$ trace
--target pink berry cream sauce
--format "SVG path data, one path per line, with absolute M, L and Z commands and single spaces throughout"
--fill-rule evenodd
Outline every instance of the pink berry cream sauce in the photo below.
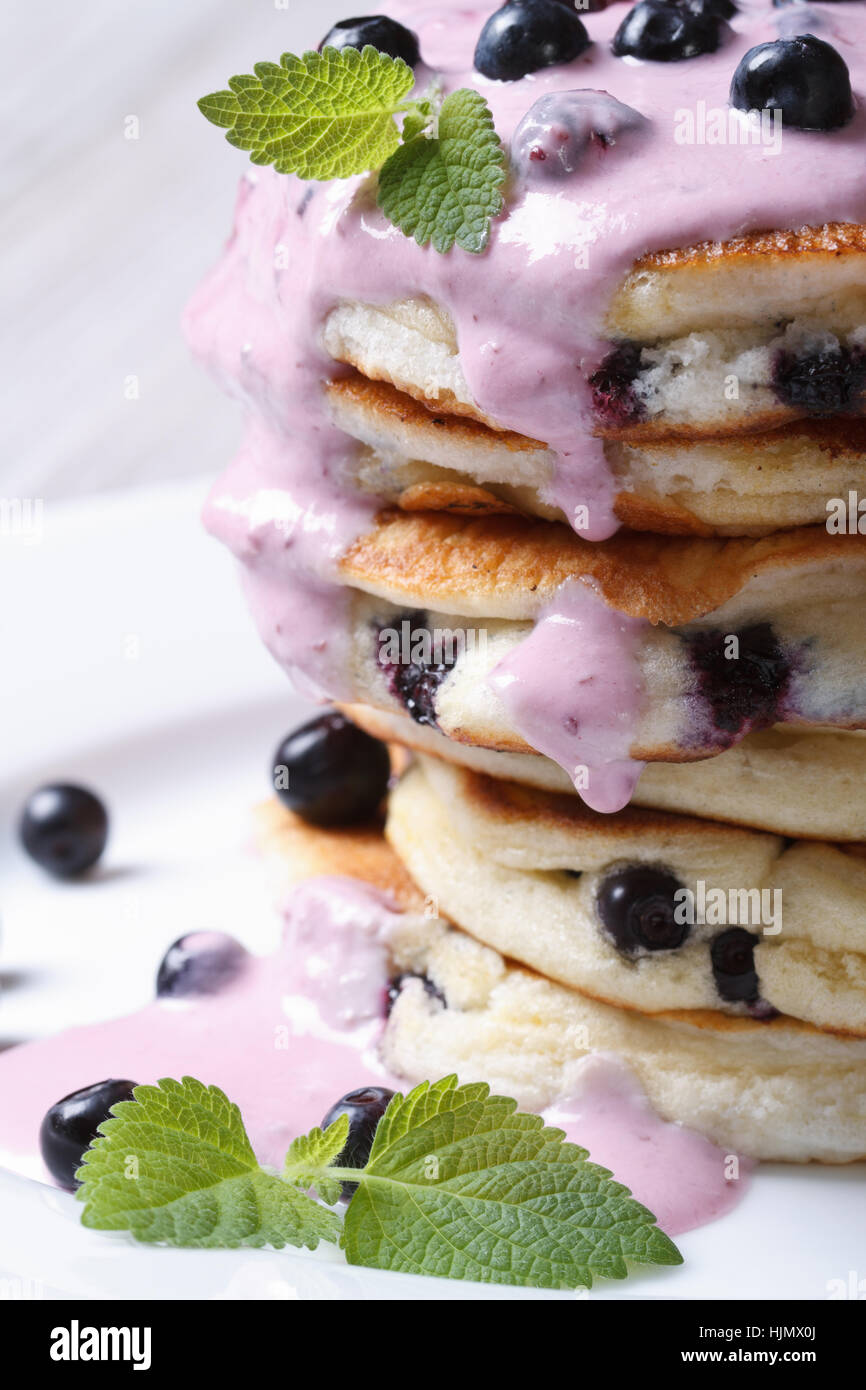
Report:
M 388 936 L 398 917 L 385 898 L 360 881 L 339 877 L 307 880 L 296 888 L 286 909 L 282 946 L 270 957 L 247 956 L 238 974 L 214 994 L 158 999 L 135 1014 L 9 1049 L 0 1056 L 0 1163 L 27 1176 L 46 1178 L 38 1150 L 39 1129 L 46 1110 L 66 1094 L 111 1076 L 149 1084 L 164 1076 L 190 1075 L 221 1088 L 239 1106 L 259 1162 L 279 1167 L 292 1138 L 319 1124 L 333 1104 L 347 1092 L 370 1084 L 404 1092 L 422 1078 L 392 1077 L 378 1056 L 378 1044 L 386 1024 L 385 1004 L 389 979 Z M 698 1134 L 660 1119 L 649 1105 L 637 1080 L 617 1058 L 599 1053 L 582 1062 L 576 1092 L 558 1102 L 545 1116 L 632 1190 L 671 1236 L 704 1224 L 730 1210 L 745 1189 L 748 1164 L 741 1164 L 739 1181 L 727 1180 L 731 1157 Z

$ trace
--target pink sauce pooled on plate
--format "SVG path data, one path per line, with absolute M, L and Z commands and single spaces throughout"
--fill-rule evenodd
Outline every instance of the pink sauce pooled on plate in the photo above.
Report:
M 217 1084 L 240 1108 L 257 1157 L 265 1164 L 281 1164 L 292 1138 L 318 1124 L 332 1104 L 348 1091 L 369 1084 L 399 1087 L 377 1058 L 387 974 L 386 938 L 395 916 L 383 898 L 367 885 L 351 879 L 323 878 L 310 880 L 294 891 L 286 916 L 283 946 L 270 957 L 246 956 L 240 973 L 215 994 L 158 999 L 133 1015 L 64 1032 L 56 1037 L 20 1045 L 0 1054 L 0 1161 L 20 1171 L 41 1176 L 37 1134 L 45 1111 L 64 1095 L 111 1076 L 149 1084 L 164 1076 L 193 1075 L 206 1084 Z
M 279 1167 L 292 1138 L 318 1124 L 341 1095 L 368 1084 L 405 1092 L 416 1079 L 391 1076 L 380 1060 L 377 1047 L 385 1025 L 385 998 L 389 979 L 388 936 L 398 917 L 383 896 L 360 881 L 325 876 L 300 883 L 286 907 L 283 945 L 270 957 L 245 956 L 240 971 L 215 994 L 159 999 L 129 1017 L 67 1031 L 51 1039 L 20 1045 L 0 1054 L 0 1162 L 30 1177 L 45 1177 L 37 1145 L 44 1112 L 64 1095 L 111 1076 L 145 1084 L 188 1074 L 220 1087 L 239 1107 L 259 1162 Z M 617 1175 L 673 1235 L 714 1219 L 732 1205 L 744 1184 L 724 1183 L 724 1153 L 696 1134 L 654 1116 L 638 1084 L 624 1066 L 607 1059 L 602 1070 L 584 1070 L 601 1059 L 588 1058 L 578 1070 L 578 1094 L 545 1112 L 545 1117 Z
M 564 1130 L 569 1138 L 589 1151 L 592 1160 L 607 1169 L 654 1213 L 661 1228 L 673 1236 L 716 1219 L 735 1206 L 746 1191 L 753 1163 L 736 1155 L 725 1153 L 702 1135 L 659 1118 L 631 1070 L 614 1054 L 597 1053 L 587 1056 L 580 1065 L 572 1094 L 543 1111 L 547 1124 Z
M 347 603 L 336 581 L 337 558 L 372 522 L 376 507 L 356 494 L 345 475 L 355 447 L 329 421 L 321 383 L 343 371 L 323 351 L 320 334 L 329 312 L 345 300 L 380 305 L 426 295 L 452 315 L 464 377 L 480 410 L 503 427 L 549 443 L 557 459 L 550 495 L 588 539 L 602 539 L 615 531 L 614 486 L 594 425 L 588 380 L 611 347 L 604 320 L 613 292 L 636 260 L 647 252 L 730 238 L 750 231 L 865 220 L 866 11 L 862 5 L 820 4 L 775 8 L 766 0 L 742 0 L 716 52 L 669 64 L 614 57 L 609 44 L 627 9 L 621 3 L 581 16 L 592 43 L 573 63 L 540 70 L 516 82 L 492 82 L 471 69 L 475 44 L 494 2 L 387 0 L 380 8 L 416 31 L 424 63 L 416 72 L 418 91 L 436 74 L 446 92 L 469 85 L 485 95 L 505 147 L 537 98 L 552 96 L 551 130 L 556 122 L 555 93 L 587 92 L 597 105 L 607 94 L 631 112 L 605 107 L 633 125 L 607 150 L 594 146 L 566 177 L 541 180 L 516 174 L 484 255 L 422 248 L 384 220 L 368 178 L 309 185 L 266 169 L 248 170 L 242 182 L 233 238 L 189 306 L 185 329 L 194 352 L 246 406 L 252 423 L 244 447 L 214 488 L 206 513 L 207 524 L 243 561 L 248 600 L 264 640 L 280 662 L 309 688 L 332 697 L 347 696 Z M 678 112 L 727 111 L 730 78 L 751 46 L 789 34 L 793 26 L 833 43 L 849 67 L 857 110 L 848 126 L 820 134 L 785 127 L 780 143 L 679 143 Z M 639 768 L 624 769 L 622 754 L 633 703 L 626 700 L 606 739 L 586 686 L 569 686 L 561 665 L 525 663 L 520 730 L 535 747 L 544 709 L 552 703 L 590 725 L 600 803 L 617 810 Z M 621 672 L 632 662 L 630 634 L 614 614 L 604 635 L 612 666 Z

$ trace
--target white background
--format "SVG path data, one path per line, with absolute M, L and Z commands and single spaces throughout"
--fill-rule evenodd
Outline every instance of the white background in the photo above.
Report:
M 5 0 L 0 21 L 3 80 L 0 92 L 2 223 L 0 230 L 0 301 L 4 305 L 0 365 L 3 393 L 0 496 L 51 499 L 219 470 L 240 433 L 237 412 L 189 359 L 178 327 L 184 301 L 229 234 L 235 189 L 246 160 L 197 111 L 196 101 L 257 61 L 316 45 L 335 20 L 355 11 L 342 0 L 57 0 Z M 137 376 L 140 398 L 125 399 L 125 380 Z M 138 140 L 124 138 L 129 115 L 141 123 Z

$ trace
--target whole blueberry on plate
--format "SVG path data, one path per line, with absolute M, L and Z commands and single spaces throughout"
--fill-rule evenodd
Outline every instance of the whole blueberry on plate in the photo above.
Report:
M 49 1108 L 41 1124 L 39 1139 L 43 1161 L 54 1179 L 64 1188 L 71 1189 L 76 1186 L 75 1172 L 80 1167 L 84 1152 L 96 1139 L 99 1125 L 109 1118 L 111 1109 L 118 1102 L 132 1100 L 135 1082 L 128 1080 L 108 1079 L 90 1085 L 67 1095 Z
M 676 949 L 682 945 L 689 932 L 688 922 L 678 919 L 676 898 L 682 886 L 678 879 L 663 867 L 635 864 L 616 868 L 607 873 L 600 884 L 596 898 L 596 910 L 602 924 L 603 933 L 620 954 L 632 956 L 644 951 L 651 952 Z
M 615 55 L 659 62 L 675 62 L 716 51 L 720 41 L 720 17 L 716 10 L 708 5 L 671 3 L 667 0 L 640 0 L 625 17 L 614 36 L 612 48 Z
M 42 786 L 27 799 L 19 820 L 19 835 L 22 845 L 33 860 L 55 877 L 72 878 L 91 868 L 100 858 L 107 842 L 109 823 L 106 807 L 92 791 L 74 784 L 58 783 Z
M 341 20 L 331 28 L 319 45 L 319 51 L 328 46 L 339 50 L 349 47 L 360 49 L 368 45 L 389 56 L 402 59 L 412 68 L 420 61 L 418 40 L 414 32 L 395 20 L 383 15 L 370 15 Z
M 273 783 L 277 797 L 293 812 L 312 824 L 335 827 L 357 823 L 373 817 L 384 796 L 390 775 L 390 762 L 386 746 L 360 729 L 338 712 L 331 711 L 314 719 L 292 732 L 280 745 L 274 754 Z
M 784 125 L 806 130 L 827 131 L 841 127 L 851 119 L 854 109 L 849 70 L 839 52 L 828 43 L 809 33 L 760 44 L 747 51 L 735 71 L 730 88 L 730 104 L 739 110 L 779 110 Z
M 349 1129 L 346 1144 L 335 1161 L 335 1166 L 354 1168 L 363 1168 L 367 1163 L 377 1128 L 395 1092 L 383 1087 L 367 1086 L 346 1094 L 331 1107 L 321 1122 L 322 1131 L 345 1114 L 349 1119 Z M 342 1187 L 343 1196 L 349 1198 L 357 1188 L 357 1183 L 343 1182 Z
M 586 30 L 576 11 L 558 0 L 508 0 L 485 23 L 475 48 L 474 65 L 477 71 L 491 79 L 512 81 L 543 68 L 571 62 L 586 49 L 590 41 Z
M 186 934 L 169 947 L 158 969 L 156 991 L 159 998 L 170 998 L 211 996 L 218 993 L 240 975 L 249 958 L 247 951 L 235 938 L 222 932 L 201 931 Z

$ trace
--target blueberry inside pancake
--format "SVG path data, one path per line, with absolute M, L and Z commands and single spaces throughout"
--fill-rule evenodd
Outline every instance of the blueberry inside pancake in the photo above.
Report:
M 306 875 L 351 871 L 387 895 L 396 912 L 387 938 L 387 988 L 382 992 L 379 1054 L 390 1074 L 408 1083 L 456 1071 L 463 1080 L 482 1080 L 532 1110 L 557 1105 L 574 1092 L 583 1059 L 590 1053 L 615 1054 L 639 1080 L 658 1115 L 693 1129 L 730 1151 L 789 1162 L 847 1162 L 866 1154 L 863 1112 L 864 1038 L 826 1031 L 783 1015 L 766 1021 L 707 1009 L 647 1014 L 610 1005 L 547 978 L 490 946 L 449 919 L 443 905 L 435 915 L 400 861 L 375 829 L 328 831 L 304 823 L 274 800 L 257 812 L 257 839 L 280 894 L 292 895 Z
M 477 939 L 562 984 L 619 1007 L 654 1015 L 678 1009 L 705 1009 L 766 1022 L 782 1012 L 822 1029 L 866 1036 L 866 960 L 858 924 L 866 905 L 866 864 L 842 844 L 795 840 L 670 813 L 632 808 L 610 817 L 591 812 L 576 798 L 538 791 L 460 770 L 439 759 L 422 758 L 391 793 L 387 830 L 389 840 L 423 892 L 435 893 L 443 912 Z

